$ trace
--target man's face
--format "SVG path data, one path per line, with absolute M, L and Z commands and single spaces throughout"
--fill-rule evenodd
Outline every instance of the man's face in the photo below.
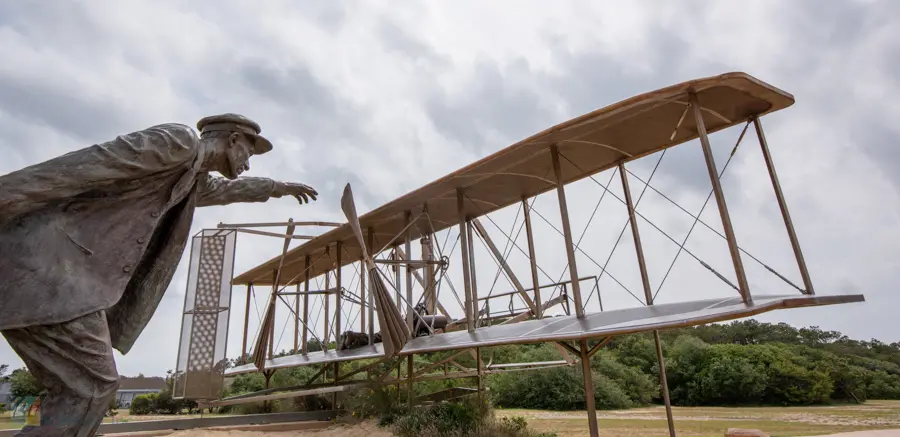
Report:
M 232 133 L 219 145 L 224 148 L 223 158 L 220 162 L 219 172 L 229 179 L 235 179 L 242 173 L 250 169 L 249 159 L 253 154 L 252 139 L 240 133 Z

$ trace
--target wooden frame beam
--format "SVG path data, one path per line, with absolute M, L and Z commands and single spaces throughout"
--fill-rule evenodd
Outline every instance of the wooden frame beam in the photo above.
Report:
M 772 157 L 770 153 L 764 131 L 759 117 L 754 116 L 752 118 L 763 156 L 783 219 L 805 288 L 805 294 L 814 295 L 815 293 L 798 239 L 776 171 Z
M 553 144 L 550 149 L 554 172 L 557 183 L 556 189 L 557 193 L 564 237 L 573 294 L 576 307 L 576 314 L 578 318 L 583 318 L 585 315 L 577 269 L 574 246 L 569 218 L 566 198 L 559 156 L 559 145 Z
M 691 90 L 688 94 L 701 144 L 721 219 L 725 233 L 737 278 L 739 290 L 744 302 L 749 305 L 752 301 L 749 285 L 746 276 L 724 195 L 717 173 L 717 169 L 702 115 L 701 107 L 697 95 Z

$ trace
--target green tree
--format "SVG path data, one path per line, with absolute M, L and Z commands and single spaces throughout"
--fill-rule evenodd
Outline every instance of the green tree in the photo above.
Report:
M 9 376 L 10 388 L 10 393 L 13 398 L 30 397 L 36 397 L 40 395 L 44 389 L 43 385 L 25 368 L 15 369 Z

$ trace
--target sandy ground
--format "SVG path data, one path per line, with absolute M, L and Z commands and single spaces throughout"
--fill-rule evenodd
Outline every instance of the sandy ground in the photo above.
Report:
M 179 431 L 168 435 L 167 437 L 339 437 L 393 437 L 391 433 L 382 428 L 378 427 L 375 422 L 364 422 L 364 423 L 353 425 L 346 425 L 338 424 L 330 426 L 326 429 L 314 430 L 272 432 L 270 431 L 249 431 L 215 430 L 203 429 Z
M 900 437 L 900 429 L 894 429 L 890 430 L 876 430 L 860 431 L 814 436 L 806 436 L 809 437 Z

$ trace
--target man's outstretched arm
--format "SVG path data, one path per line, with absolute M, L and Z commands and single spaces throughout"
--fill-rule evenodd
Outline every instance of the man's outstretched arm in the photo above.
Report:
M 310 187 L 303 184 L 295 183 L 279 182 L 268 178 L 256 177 L 240 177 L 233 180 L 217 177 L 208 176 L 206 183 L 199 193 L 198 206 L 200 207 L 238 203 L 264 202 L 273 197 L 277 198 L 287 195 L 293 196 L 302 204 L 316 199 L 318 193 Z

